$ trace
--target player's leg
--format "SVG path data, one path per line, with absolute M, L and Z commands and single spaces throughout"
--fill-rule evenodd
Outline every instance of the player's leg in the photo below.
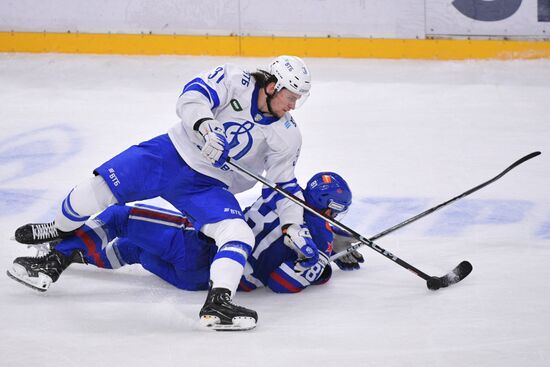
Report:
M 115 252 L 122 263 L 130 264 L 139 263 L 147 270 L 169 283 L 181 289 L 188 290 L 204 290 L 208 288 L 209 272 L 210 264 L 216 252 L 215 245 L 208 243 L 207 239 L 192 227 L 187 218 L 178 213 L 165 209 L 141 205 L 137 207 L 129 207 L 127 225 L 123 232 L 124 237 L 118 239 L 111 243 Z
M 210 270 L 210 265 L 217 251 L 217 247 L 211 241 L 202 234 L 195 230 L 189 220 L 180 213 L 144 205 L 130 208 L 128 224 L 125 238 L 131 241 L 142 250 L 138 262 L 147 270 L 180 289 L 191 290 L 203 290 L 208 289 Z
M 46 223 L 35 223 L 24 225 L 16 230 L 15 239 L 19 242 L 27 244 L 34 244 L 48 242 L 68 237 L 73 234 L 75 230 L 81 227 L 90 216 L 115 203 L 123 203 L 147 199 L 158 196 L 169 184 L 182 162 L 166 134 L 129 148 L 94 170 L 95 176 L 78 185 L 69 193 L 60 206 L 54 222 Z
M 65 238 L 72 236 L 75 230 L 83 225 L 90 216 L 117 202 L 117 201 L 107 184 L 101 176 L 95 176 L 74 187 L 64 199 L 53 222 L 43 223 L 33 223 L 27 224 L 18 228 L 15 233 L 15 238 L 18 242 L 28 244 L 35 244 L 53 241 Z
M 61 274 L 65 270 L 73 263 L 79 263 L 92 264 L 100 268 L 113 269 L 121 267 L 136 255 L 132 255 L 131 250 L 124 248 L 126 252 L 118 251 L 115 237 L 125 236 L 130 207 L 115 205 L 106 209 L 95 218 L 87 221 L 85 225 L 78 229 L 73 236 L 63 240 L 55 245 L 47 255 L 36 257 L 19 257 L 14 260 L 12 268 L 8 271 L 8 275 L 24 284 L 41 291 L 47 290 L 52 283 L 57 281 Z
M 194 180 L 186 185 L 187 193 L 178 192 L 176 196 L 174 192 L 165 193 L 164 197 L 180 210 L 185 210 L 195 227 L 207 236 L 215 240 L 218 250 L 211 265 L 210 274 L 211 287 L 205 303 L 200 312 L 201 323 L 205 326 L 218 330 L 243 330 L 255 327 L 257 320 L 256 312 L 240 306 L 235 305 L 232 301 L 244 270 L 247 258 L 253 249 L 254 237 L 251 230 L 244 220 L 241 209 L 236 199 L 220 182 L 216 183 L 210 178 L 208 184 L 201 187 L 201 177 L 195 174 Z M 191 190 L 193 185 L 197 188 L 194 192 Z
M 96 217 L 87 221 L 85 225 L 76 231 L 74 236 L 58 243 L 49 258 L 23 257 L 15 259 L 13 267 L 7 273 L 13 278 L 25 284 L 40 290 L 46 290 L 52 282 L 56 282 L 61 273 L 73 262 L 83 262 L 107 269 L 116 269 L 127 264 L 141 263 L 145 268 L 170 283 L 180 288 L 189 290 L 206 289 L 208 285 L 209 264 L 216 251 L 210 250 L 204 238 L 199 238 L 198 232 L 193 230 L 186 218 L 178 213 L 164 209 L 147 206 L 132 207 L 115 205 L 106 209 Z M 51 262 L 58 259 L 58 263 Z M 49 268 L 45 269 L 47 263 Z
M 209 270 L 209 262 L 202 263 L 201 266 L 194 270 L 180 268 L 172 262 L 168 262 L 154 254 L 142 251 L 140 255 L 139 262 L 146 270 L 154 274 L 165 281 L 180 289 L 191 291 L 202 290 L 208 290 Z
M 67 256 L 53 249 L 46 255 L 39 257 L 18 257 L 13 261 L 12 268 L 7 271 L 8 276 L 17 281 L 38 291 L 46 291 L 53 282 L 57 281 L 60 275 L 67 267 L 73 263 L 86 263 L 80 251 L 76 250 L 71 254 Z
M 233 219 L 226 219 L 216 223 L 206 224 L 203 228 L 203 232 L 208 236 L 216 239 L 216 243 L 219 248 L 210 268 L 210 278 L 211 286 L 204 305 L 200 312 L 201 322 L 203 326 L 219 330 L 245 330 L 255 328 L 258 317 L 256 311 L 234 304 L 232 301 L 241 279 L 247 259 L 253 249 L 254 237 L 250 229 L 243 219 Z

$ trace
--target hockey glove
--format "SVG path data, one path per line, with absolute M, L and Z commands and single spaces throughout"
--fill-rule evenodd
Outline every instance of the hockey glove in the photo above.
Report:
M 319 252 L 311 236 L 307 227 L 303 225 L 292 224 L 283 229 L 284 237 L 284 244 L 293 250 L 297 253 L 298 258 L 293 269 L 297 272 L 302 272 L 314 266 L 319 260 Z
M 201 151 L 204 156 L 209 159 L 214 166 L 219 168 L 226 162 L 229 153 L 228 144 L 225 134 L 224 128 L 222 124 L 216 120 L 204 120 L 198 127 L 198 131 L 204 139 L 205 143 Z
M 353 251 L 348 254 L 343 256 L 335 261 L 336 265 L 342 270 L 347 271 L 357 270 L 360 269 L 360 263 L 364 262 L 363 256 L 357 251 Z M 333 248 L 334 252 L 337 253 L 348 250 L 347 249 L 356 241 L 352 238 L 336 234 L 334 235 Z

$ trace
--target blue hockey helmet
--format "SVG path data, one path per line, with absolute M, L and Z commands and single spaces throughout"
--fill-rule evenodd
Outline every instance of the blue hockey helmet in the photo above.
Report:
M 314 175 L 308 182 L 304 192 L 305 201 L 315 209 L 323 211 L 330 208 L 329 215 L 333 218 L 344 216 L 352 202 L 352 194 L 346 181 L 339 175 L 333 172 L 321 172 Z

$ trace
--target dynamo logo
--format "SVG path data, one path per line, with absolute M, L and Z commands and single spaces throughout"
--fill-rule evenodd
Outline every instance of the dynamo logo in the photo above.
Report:
M 252 147 L 253 143 L 253 139 L 252 135 L 250 131 L 254 128 L 254 124 L 248 120 L 243 123 L 233 122 L 225 122 L 224 124 L 227 140 L 229 145 L 230 155 L 233 159 L 237 160 L 241 158 L 249 152 Z

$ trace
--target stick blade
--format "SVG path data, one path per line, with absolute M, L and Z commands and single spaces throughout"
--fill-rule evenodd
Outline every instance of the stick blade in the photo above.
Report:
M 436 290 L 441 288 L 445 288 L 449 286 L 457 283 L 461 281 L 465 278 L 472 272 L 473 268 L 472 264 L 467 261 L 462 261 L 459 265 L 455 267 L 452 271 L 445 275 L 441 277 L 433 277 L 427 280 L 427 285 L 428 289 L 432 290 Z

